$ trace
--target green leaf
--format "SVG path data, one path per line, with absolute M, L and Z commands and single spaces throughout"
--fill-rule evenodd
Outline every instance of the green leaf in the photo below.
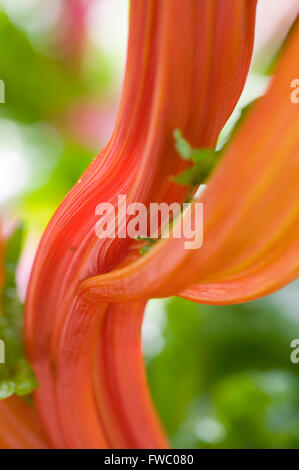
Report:
M 182 158 L 186 160 L 191 160 L 192 158 L 192 148 L 186 139 L 183 138 L 181 130 L 177 129 L 175 129 L 173 134 L 175 141 L 175 147 L 177 151 Z
M 4 380 L 0 382 L 0 400 L 10 397 L 14 392 L 14 381 Z
M 139 237 L 139 235 L 136 239 L 138 241 L 140 241 L 144 242 L 144 245 L 140 248 L 139 253 L 142 255 L 144 255 L 149 252 L 152 247 L 157 243 L 159 239 L 157 238 L 155 239 L 147 237 Z
M 5 247 L 3 260 L 4 270 L 4 285 L 0 297 L 0 338 L 3 340 L 5 348 L 5 363 L 0 365 L 0 399 L 6 398 L 14 393 L 18 395 L 26 395 L 32 392 L 37 386 L 36 378 L 32 369 L 25 357 L 23 342 L 23 306 L 17 294 L 16 277 L 16 271 L 21 251 L 24 232 L 24 227 L 21 223 L 7 241 Z
M 209 148 L 193 148 L 186 139 L 182 136 L 182 132 L 178 129 L 176 129 L 173 134 L 175 141 L 175 147 L 182 159 L 193 162 L 193 166 L 188 168 L 178 175 L 172 178 L 175 183 L 186 186 L 196 186 L 204 182 L 214 167 L 219 158 L 220 152 L 214 150 Z
M 176 176 L 172 178 L 172 181 L 176 183 L 177 184 L 185 186 L 196 186 L 196 185 L 201 183 L 203 179 L 204 179 L 200 169 L 197 165 L 193 165 L 195 166 L 188 168 Z
M 33 390 L 37 388 L 38 384 L 34 373 L 33 372 L 31 367 L 24 357 L 20 359 L 17 371 L 14 377 L 15 391 L 16 394 L 22 396 L 30 394 Z

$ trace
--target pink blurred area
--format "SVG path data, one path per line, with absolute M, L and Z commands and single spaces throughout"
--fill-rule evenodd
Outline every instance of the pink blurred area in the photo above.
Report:
M 106 102 L 101 101 L 97 102 L 83 102 L 75 103 L 73 107 L 69 109 L 64 117 L 64 123 L 69 132 L 87 148 L 93 150 L 97 153 L 108 140 L 112 133 L 116 117 L 118 101 L 116 99 L 112 99 Z
M 86 22 L 86 16 L 92 4 L 92 0 L 64 0 L 62 6 L 62 12 L 57 27 L 58 30 L 62 31 L 57 45 L 60 50 L 59 52 L 66 58 L 77 59 L 83 51 L 86 38 L 86 31 L 87 27 Z
M 285 37 L 297 15 L 299 14 L 299 0 L 258 0 L 256 29 L 255 38 L 255 44 L 254 55 L 259 54 L 265 47 L 274 53 Z

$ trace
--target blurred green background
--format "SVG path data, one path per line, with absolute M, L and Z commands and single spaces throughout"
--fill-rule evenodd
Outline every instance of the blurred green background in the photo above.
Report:
M 24 221 L 28 230 L 18 274 L 19 294 L 24 297 L 33 256 L 43 229 L 59 203 L 92 159 L 108 140 L 113 128 L 121 87 L 126 45 L 128 0 L 0 0 L 0 78 L 5 84 L 5 103 L 0 105 L 0 203 L 1 217 L 8 231 L 17 219 Z M 215 307 L 198 305 L 181 299 L 154 300 L 149 303 L 143 328 L 144 347 L 149 381 L 154 402 L 174 447 L 227 448 L 297 448 L 299 444 L 299 364 L 293 364 L 290 359 L 292 339 L 299 337 L 299 284 L 295 283 L 282 291 L 263 300 L 233 307 Z M 241 107 L 264 91 L 269 79 L 263 72 L 280 45 L 288 25 L 287 12 L 293 12 L 293 1 L 279 2 L 286 11 L 275 10 L 276 19 L 284 13 L 284 22 L 274 21 L 266 10 L 260 13 L 260 28 L 252 71 L 240 103 L 224 133 L 228 131 L 238 114 Z

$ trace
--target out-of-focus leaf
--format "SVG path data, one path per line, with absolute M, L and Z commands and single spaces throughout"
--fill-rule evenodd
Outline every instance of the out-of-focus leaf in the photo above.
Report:
M 294 423 L 297 419 L 299 388 L 299 368 L 290 361 L 290 343 L 299 329 L 299 317 L 286 315 L 283 309 L 277 308 L 274 295 L 273 300 L 262 300 L 240 305 L 218 307 L 201 305 L 177 298 L 173 298 L 166 303 L 166 326 L 163 332 L 164 346 L 161 352 L 150 360 L 147 365 L 148 375 L 154 402 L 175 447 L 198 447 L 207 448 L 216 447 L 238 448 L 259 447 L 278 447 L 293 448 L 299 446 L 299 435 Z M 280 394 L 279 387 L 285 391 Z
M 192 162 L 193 166 L 189 167 L 181 173 L 173 177 L 173 181 L 177 184 L 194 187 L 204 182 L 218 160 L 220 152 L 207 148 L 197 149 L 199 148 L 193 148 L 183 136 L 180 130 L 178 129 L 174 130 L 175 147 L 182 159 Z
M 37 382 L 34 373 L 31 368 L 24 355 L 23 338 L 23 307 L 18 297 L 16 283 L 16 271 L 19 258 L 21 251 L 24 229 L 22 224 L 17 227 L 12 235 L 6 242 L 3 261 L 4 265 L 4 284 L 0 299 L 0 338 L 4 342 L 5 350 L 5 363 L 0 365 L 0 398 L 6 398 L 14 393 L 18 395 L 26 395 L 31 393 L 37 386 Z

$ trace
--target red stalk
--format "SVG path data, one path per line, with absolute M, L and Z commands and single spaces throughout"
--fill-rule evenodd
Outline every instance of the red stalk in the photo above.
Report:
M 174 150 L 172 135 L 173 129 L 180 128 L 188 139 L 198 147 L 214 147 L 218 134 L 235 106 L 245 82 L 252 51 L 256 0 L 158 0 L 133 0 L 131 4 L 130 33 L 126 76 L 117 125 L 111 140 L 63 202 L 46 230 L 38 251 L 28 291 L 26 314 L 26 335 L 27 349 L 41 385 L 36 395 L 39 410 L 52 443 L 56 447 L 163 447 L 167 445 L 159 423 L 152 408 L 146 383 L 140 343 L 140 328 L 144 299 L 141 304 L 109 305 L 101 302 L 102 295 L 97 286 L 89 288 L 89 280 L 93 284 L 95 276 L 110 272 L 128 255 L 131 240 L 98 240 L 95 235 L 95 208 L 101 201 L 116 204 L 118 194 L 126 194 L 129 202 L 182 201 L 186 192 L 169 181 L 169 176 L 183 169 L 184 165 Z M 166 260 L 160 260 L 162 264 L 147 272 L 144 279 L 156 278 L 159 270 L 163 271 Z M 124 293 L 119 285 L 116 291 L 110 292 L 114 302 L 118 302 Z M 120 283 L 128 287 L 128 283 L 122 278 Z

